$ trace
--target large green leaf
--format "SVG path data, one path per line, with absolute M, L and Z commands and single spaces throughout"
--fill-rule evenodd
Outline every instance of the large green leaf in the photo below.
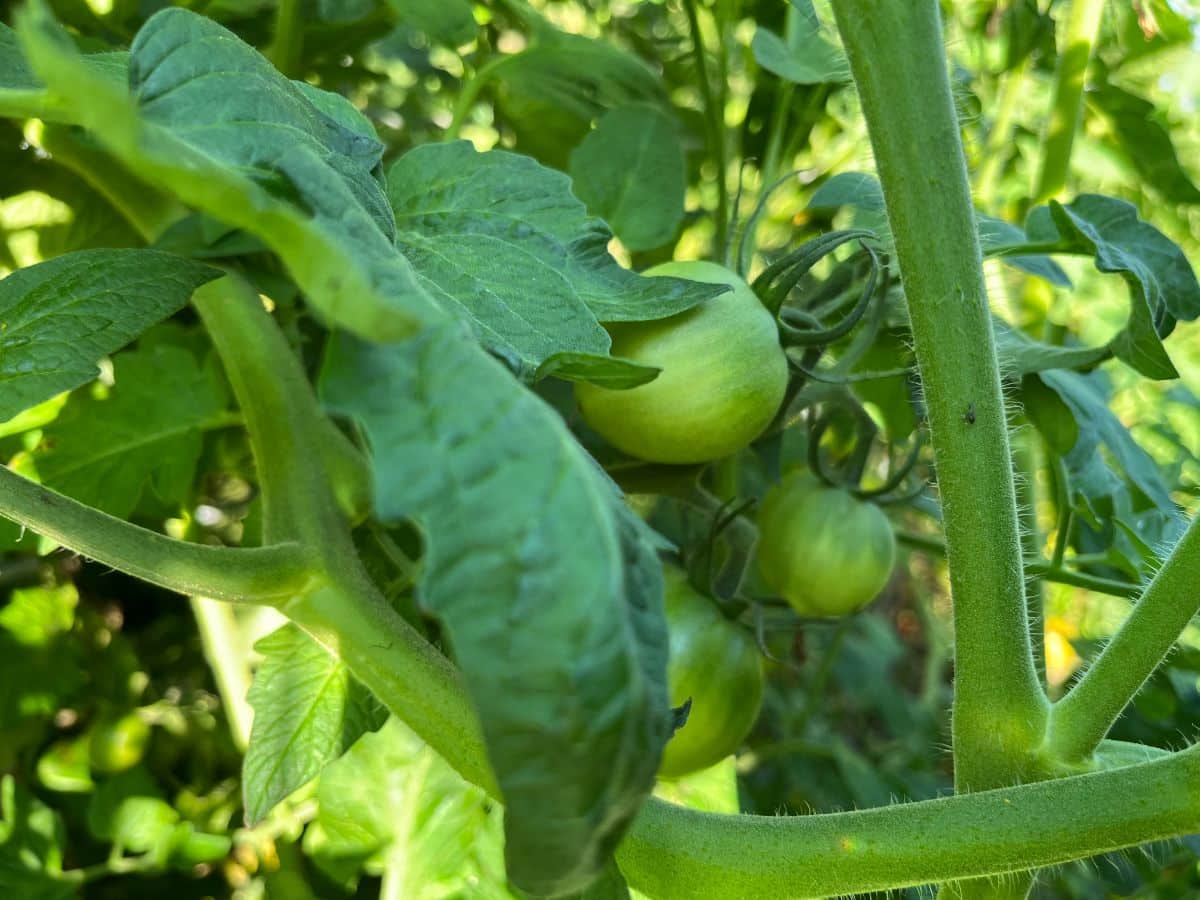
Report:
M 5 420 L 60 393 L 78 387 L 96 376 L 98 360 L 124 346 L 152 325 L 184 307 L 195 288 L 219 276 L 220 271 L 154 250 L 82 250 L 16 271 L 0 282 L 0 420 Z
M 189 498 L 205 431 L 236 423 L 228 411 L 229 393 L 215 364 L 200 364 L 189 350 L 166 343 L 120 353 L 113 359 L 113 386 L 74 393 L 58 417 L 44 428 L 42 440 L 32 454 L 32 462 L 42 483 L 121 518 L 130 516 L 148 487 L 160 501 L 176 506 Z
M 686 182 L 685 161 L 677 120 L 654 106 L 642 104 L 615 109 L 605 114 L 594 129 L 570 155 L 570 170 L 574 192 L 593 214 L 605 220 L 630 251 L 647 251 L 663 246 L 675 236 L 683 217 Z
M 275 805 L 319 775 L 326 765 L 339 757 L 364 734 L 379 728 L 386 719 L 386 712 L 365 687 L 353 679 L 342 662 L 290 623 L 259 641 L 255 648 L 264 657 L 256 672 L 248 699 L 255 712 L 250 740 L 243 764 L 243 791 L 247 821 L 254 825 L 267 816 Z M 376 783 L 364 784 L 364 790 L 375 791 Z
M 1162 379 L 1179 377 L 1160 341 L 1172 332 L 1176 320 L 1194 320 L 1200 313 L 1200 285 L 1185 255 L 1168 237 L 1138 217 L 1136 208 L 1124 200 L 1086 193 L 1065 206 L 1054 201 L 1031 212 L 1026 228 L 1030 242 L 1059 245 L 1062 252 L 1091 255 L 1099 272 L 1121 274 L 1130 288 L 1130 317 L 1126 328 L 1109 344 L 1117 356 L 1147 377 Z
M 665 680 L 665 630 L 661 608 L 661 573 L 655 554 L 615 490 L 549 407 L 518 384 L 499 363 L 483 355 L 455 328 L 429 329 L 403 345 L 380 346 L 338 335 L 329 349 L 321 379 L 322 397 L 333 410 L 357 419 L 373 449 L 377 514 L 386 521 L 414 518 L 423 528 L 426 553 L 417 599 L 444 623 L 452 650 L 480 714 L 490 758 L 506 804 L 506 852 L 510 876 L 524 891 L 551 894 L 583 889 L 599 873 L 649 788 L 671 723 Z
M 481 789 L 467 783 L 398 719 L 392 718 L 376 733 L 363 736 L 341 758 L 331 763 L 321 774 L 317 790 L 320 813 L 305 833 L 304 849 L 323 868 L 334 869 L 348 864 L 369 874 L 388 876 L 404 900 L 440 900 L 447 897 L 471 897 L 480 900 L 512 900 L 505 884 L 500 810 Z
M 724 288 L 676 279 L 647 279 L 621 267 L 607 252 L 611 232 L 571 194 L 569 178 L 528 158 L 503 151 L 477 152 L 468 142 L 423 145 L 409 152 L 388 171 L 388 192 L 396 217 L 399 243 L 429 291 L 448 305 L 458 305 L 468 313 L 485 345 L 519 360 L 519 368 L 530 372 L 557 353 L 606 354 L 611 341 L 599 322 L 656 319 L 675 314 L 721 292 Z
M 27 8 L 18 19 L 22 44 L 32 67 L 75 121 L 85 125 L 124 165 L 195 207 L 262 238 L 281 257 L 313 306 L 332 322 L 379 340 L 399 339 L 438 312 L 391 240 L 393 226 L 386 200 L 371 171 L 382 151 L 346 100 L 283 80 L 259 53 L 218 24 L 181 8 L 165 9 L 150 18 L 136 37 L 129 66 L 134 95 L 107 81 L 90 77 L 91 70 L 41 4 Z

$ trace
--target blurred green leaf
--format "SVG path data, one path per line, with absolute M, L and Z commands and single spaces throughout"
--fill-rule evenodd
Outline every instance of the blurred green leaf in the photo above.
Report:
M 1168 129 L 1159 118 L 1160 113 L 1152 102 L 1109 83 L 1104 83 L 1086 93 L 1088 107 L 1100 114 L 1109 126 L 1118 146 L 1142 180 L 1168 202 L 1193 204 L 1200 202 L 1200 192 L 1181 164 Z
M 456 48 L 475 39 L 478 29 L 469 0 L 386 0 L 387 5 L 394 11 L 399 22 L 413 27 L 427 35 L 432 42 Z
M 788 82 L 807 85 L 850 81 L 849 65 L 842 50 L 821 24 L 810 0 L 792 0 L 783 38 L 761 25 L 755 32 L 751 45 L 754 57 L 760 66 Z
M 641 60 L 610 43 L 542 26 L 530 47 L 505 59 L 494 71 L 498 112 L 517 133 L 518 147 L 556 168 L 566 168 L 569 151 L 586 135 L 593 121 L 611 109 L 643 101 L 669 109 L 667 97 L 661 82 Z
M 589 212 L 603 219 L 631 252 L 648 251 L 664 245 L 674 237 L 683 218 L 686 183 L 685 161 L 677 121 L 656 107 L 644 104 L 617 108 L 605 113 L 596 126 L 571 153 L 569 169 L 574 193 L 586 204 Z
M 11 774 L 0 775 L 0 890 L 7 896 L 24 900 L 64 900 L 76 896 L 76 887 L 58 877 L 63 871 L 63 849 L 66 839 L 62 822 L 57 814 L 16 782 Z

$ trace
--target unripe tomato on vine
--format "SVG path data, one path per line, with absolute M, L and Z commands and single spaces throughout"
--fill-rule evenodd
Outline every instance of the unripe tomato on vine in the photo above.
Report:
M 662 369 L 655 380 L 630 390 L 612 390 L 584 383 L 577 386 L 576 395 L 583 418 L 598 433 L 622 451 L 648 461 L 679 464 L 706 462 L 734 454 L 758 437 L 775 416 L 783 399 L 789 371 L 775 320 L 740 276 L 718 264 L 700 261 L 676 261 L 657 266 L 642 273 L 649 276 L 669 276 L 732 286 L 732 290 L 692 309 L 663 320 L 609 325 L 613 355 Z
M 858 498 L 844 489 L 828 486 L 806 471 L 789 474 L 765 496 L 758 516 L 759 538 L 756 550 L 759 571 L 767 585 L 784 597 L 796 612 L 804 616 L 833 617 L 856 612 L 874 600 L 887 584 L 895 561 L 896 541 L 890 522 L 878 506 Z
M 761 708 L 765 681 L 761 654 L 754 639 L 744 628 L 726 618 L 714 603 L 695 589 L 688 581 L 684 572 L 673 565 L 664 565 L 665 609 L 670 641 L 668 681 L 671 702 L 675 707 L 691 701 L 687 721 L 668 742 L 659 769 L 660 777 L 675 778 L 710 767 L 736 751 L 753 726 Z

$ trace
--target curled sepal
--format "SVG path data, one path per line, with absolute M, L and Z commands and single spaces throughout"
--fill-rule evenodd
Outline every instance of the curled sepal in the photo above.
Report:
M 807 242 L 769 265 L 754 280 L 752 288 L 771 312 L 777 315 L 788 293 L 817 262 L 844 244 L 854 240 L 876 237 L 873 232 L 861 229 L 852 229 L 827 233 Z
M 581 891 L 599 874 L 649 790 L 670 729 L 661 571 L 645 528 L 622 504 L 617 491 L 574 440 L 559 417 L 454 325 L 424 331 L 411 341 L 386 347 L 339 335 L 329 349 L 321 380 L 322 397 L 333 410 L 357 419 L 372 449 L 377 513 L 384 521 L 415 520 L 423 531 L 426 551 L 417 595 L 425 608 L 440 619 L 477 710 L 506 808 L 506 856 L 510 880 L 529 893 L 552 896 Z

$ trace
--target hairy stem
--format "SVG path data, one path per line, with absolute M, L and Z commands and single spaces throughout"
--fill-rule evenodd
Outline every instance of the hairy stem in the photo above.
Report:
M 116 518 L 36 483 L 0 465 L 0 514 L 85 556 L 165 588 L 185 594 L 199 594 L 231 601 L 269 604 L 304 588 L 313 573 L 300 546 L 294 543 L 280 543 L 261 548 L 247 549 L 209 546 L 180 541 Z
M 1042 141 L 1043 153 L 1035 190 L 1034 203 L 1040 203 L 1060 195 L 1066 186 L 1074 140 L 1079 122 L 1086 74 L 1099 31 L 1105 0 L 1070 0 L 1070 10 L 1066 20 L 1065 32 L 1059 45 L 1053 104 Z
M 1200 607 L 1200 521 L 1199 517 L 1192 524 L 1133 608 L 1125 623 L 1076 685 L 1053 708 L 1047 736 L 1047 747 L 1052 753 L 1067 761 L 1081 760 L 1091 754 L 1126 706 L 1157 667 Z
M 955 689 L 954 734 L 956 783 L 960 790 L 978 790 L 1020 780 L 1031 750 L 1040 743 L 1048 705 L 1035 669 L 1026 612 L 1012 464 L 998 365 L 964 156 L 946 69 L 938 5 L 932 0 L 835 0 L 833 6 L 863 106 L 892 228 L 926 402 L 942 502 L 955 624 Z

